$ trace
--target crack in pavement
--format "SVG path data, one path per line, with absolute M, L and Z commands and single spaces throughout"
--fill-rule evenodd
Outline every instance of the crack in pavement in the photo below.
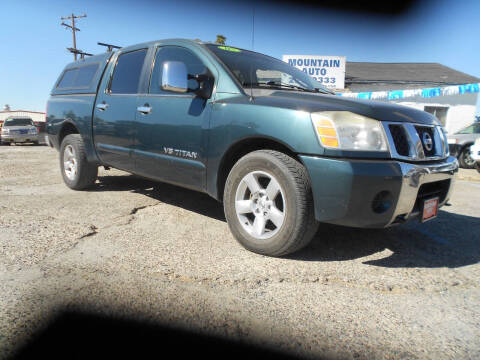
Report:
M 135 207 L 130 211 L 129 215 L 133 215 L 137 213 L 140 210 L 144 209 L 148 207 L 153 206 L 153 205 L 145 205 L 143 206 Z M 155 205 L 157 204 L 153 204 Z
M 88 227 L 92 230 L 76 239 L 79 240 L 96 235 L 97 234 L 102 230 L 111 228 L 112 227 L 121 225 L 122 226 L 129 225 L 136 218 L 133 215 L 137 214 L 138 211 L 151 207 L 158 205 L 161 202 L 156 202 L 158 203 L 147 205 L 139 206 L 132 208 L 128 214 L 118 216 L 113 219 L 119 219 L 123 218 L 128 217 L 127 221 L 125 223 L 121 224 L 113 224 L 105 226 L 101 228 L 99 228 L 96 226 L 92 224 Z M 77 245 L 78 243 L 74 244 Z
M 99 232 L 97 232 L 98 228 L 94 225 L 93 224 L 89 226 L 91 231 L 86 234 L 83 235 L 78 238 L 78 240 L 95 235 Z M 79 243 L 77 241 L 77 243 L 75 245 Z
M 314 276 L 307 278 L 269 278 L 269 277 L 253 279 L 225 279 L 220 276 L 209 277 L 191 276 L 179 274 L 172 270 L 164 270 L 156 273 L 154 277 L 165 277 L 169 280 L 179 281 L 185 283 L 211 284 L 234 285 L 251 285 L 259 287 L 283 283 L 296 284 L 312 284 L 338 286 L 368 290 L 381 293 L 400 294 L 420 292 L 425 293 L 439 293 L 452 290 L 475 288 L 477 284 L 465 281 L 460 282 L 456 281 L 449 284 L 446 283 L 441 286 L 424 287 L 406 286 L 400 286 L 397 284 L 380 284 L 374 283 L 360 284 L 353 280 L 344 279 L 332 277 L 322 277 Z

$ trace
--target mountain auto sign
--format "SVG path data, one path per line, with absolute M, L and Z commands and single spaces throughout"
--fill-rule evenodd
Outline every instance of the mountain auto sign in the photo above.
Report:
M 330 56 L 308 55 L 283 55 L 282 60 L 304 72 L 309 75 L 324 86 L 329 88 L 344 89 L 345 83 L 345 69 L 346 57 L 342 56 Z

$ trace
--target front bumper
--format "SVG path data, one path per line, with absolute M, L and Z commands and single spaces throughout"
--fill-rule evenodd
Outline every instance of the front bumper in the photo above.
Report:
M 39 138 L 38 134 L 2 134 L 1 137 L 1 141 L 5 143 L 12 142 L 36 142 L 40 139 Z
M 300 157 L 306 167 L 311 179 L 315 210 L 315 217 L 318 221 L 354 227 L 365 227 L 380 228 L 403 222 L 420 215 L 424 199 L 439 196 L 439 206 L 444 205 L 449 199 L 454 182 L 454 175 L 458 170 L 458 161 L 451 156 L 440 162 L 421 164 L 416 164 L 397 161 L 338 159 L 301 155 Z M 378 206 L 380 198 L 384 200 L 391 205 L 387 207 Z

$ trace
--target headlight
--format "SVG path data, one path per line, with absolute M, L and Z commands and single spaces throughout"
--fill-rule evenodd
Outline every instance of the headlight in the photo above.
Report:
M 1 131 L 1 133 L 7 135 L 5 134 L 9 134 L 9 129 L 3 128 Z
M 316 134 L 322 146 L 335 149 L 344 150 L 369 151 L 388 151 L 387 140 L 383 127 L 380 121 L 350 112 L 346 111 L 327 111 L 323 112 L 312 113 L 311 117 Z

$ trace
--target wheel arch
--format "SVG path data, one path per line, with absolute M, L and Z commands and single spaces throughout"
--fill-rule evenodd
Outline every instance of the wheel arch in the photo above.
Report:
M 472 141 L 468 141 L 462 144 L 461 145 L 461 151 L 462 151 L 468 146 L 470 146 L 474 144 L 474 142 Z
M 226 180 L 230 171 L 234 165 L 240 158 L 249 153 L 258 150 L 274 150 L 285 154 L 295 159 L 303 165 L 303 163 L 297 153 L 288 145 L 278 139 L 264 136 L 256 136 L 254 137 L 242 138 L 231 145 L 223 155 L 218 167 L 216 181 L 216 193 L 214 197 L 218 200 L 223 201 L 223 194 Z
M 63 140 L 67 135 L 74 134 L 81 134 L 76 125 L 72 123 L 74 122 L 69 121 L 65 121 L 60 130 L 58 134 L 58 141 L 59 149 L 61 145 Z

